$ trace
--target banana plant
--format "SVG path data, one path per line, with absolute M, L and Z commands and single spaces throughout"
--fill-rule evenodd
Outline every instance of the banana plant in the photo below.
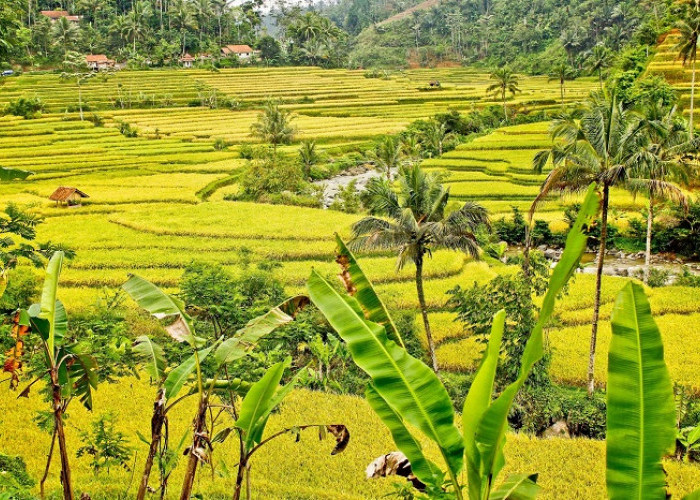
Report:
M 17 344 L 20 348 L 15 347 L 13 361 L 21 366 L 21 356 L 23 352 L 23 337 L 30 331 L 37 334 L 44 356 L 44 369 L 18 396 L 28 397 L 31 387 L 40 380 L 47 379 L 50 390 L 54 426 L 51 446 L 41 484 L 42 497 L 56 440 L 58 444 L 61 463 L 61 481 L 64 500 L 73 500 L 74 496 L 72 486 L 70 465 L 63 422 L 65 413 L 70 403 L 76 396 L 88 410 L 92 410 L 92 391 L 97 388 L 98 381 L 95 360 L 84 348 L 75 343 L 69 343 L 66 337 L 68 320 L 65 309 L 61 301 L 57 299 L 59 278 L 62 269 L 64 254 L 60 251 L 54 253 L 48 263 L 40 303 L 32 305 L 28 310 L 21 310 L 16 313 L 14 328 Z
M 147 360 L 146 367 L 148 373 L 159 385 L 151 421 L 152 429 L 148 455 L 137 496 L 139 500 L 145 497 L 154 457 L 162 439 L 163 427 L 168 411 L 181 400 L 193 394 L 198 395 L 199 400 L 195 417 L 192 442 L 186 451 L 189 457 L 181 494 L 183 500 L 190 498 L 199 462 L 208 462 L 212 442 L 209 436 L 206 419 L 212 394 L 224 392 L 231 397 L 245 394 L 250 385 L 239 379 L 229 379 L 227 366 L 247 355 L 253 350 L 259 340 L 281 326 L 293 320 L 297 312 L 308 303 L 308 298 L 301 296 L 293 297 L 263 315 L 252 320 L 227 340 L 222 337 L 210 342 L 196 335 L 193 319 L 186 313 L 184 303 L 178 298 L 167 294 L 150 282 L 133 274 L 122 287 L 140 306 L 156 318 L 165 321 L 165 330 L 174 340 L 189 344 L 192 354 L 180 364 L 166 373 L 163 349 L 146 336 L 138 337 L 134 350 Z M 203 364 L 207 359 L 211 359 L 210 365 L 214 372 L 213 378 L 205 378 L 203 374 Z M 183 388 L 194 376 L 193 390 L 178 398 Z M 221 379 L 222 373 L 227 375 Z
M 342 269 L 341 278 L 349 295 L 341 295 L 314 270 L 307 285 L 311 299 L 346 343 L 355 363 L 370 376 L 371 381 L 366 394 L 368 402 L 389 429 L 398 448 L 411 462 L 413 473 L 425 485 L 427 491 L 442 492 L 446 486 L 455 498 L 462 500 L 465 494 L 458 478 L 466 466 L 468 481 L 468 495 L 470 500 L 533 498 L 537 491 L 536 475 L 511 475 L 498 487 L 494 486 L 505 461 L 503 454 L 507 428 L 507 415 L 516 395 L 525 382 L 532 368 L 544 355 L 543 329 L 551 317 L 556 297 L 578 267 L 587 242 L 586 228 L 593 222 L 598 211 L 599 199 L 594 183 L 589 188 L 575 224 L 568 236 L 565 250 L 551 277 L 548 291 L 544 299 L 538 322 L 532 331 L 522 358 L 519 377 L 494 400 L 492 394 L 505 316 L 505 312 L 499 312 L 494 319 L 491 339 L 465 403 L 463 414 L 463 434 L 456 428 L 454 411 L 445 387 L 430 368 L 407 353 L 392 330 L 393 324 L 367 278 L 345 246 L 339 241 L 338 261 Z M 436 444 L 442 459 L 441 467 L 424 456 L 420 440 L 409 429 L 409 425 Z
M 659 330 L 652 316 L 650 306 L 641 285 L 630 281 L 618 294 L 611 318 L 612 334 L 608 360 L 607 417 L 607 490 L 610 500 L 663 500 L 667 498 L 665 473 L 662 464 L 662 458 L 673 452 L 676 437 L 675 408 L 672 382 L 664 358 L 664 348 Z M 685 497 L 688 500 L 700 498 L 699 491 Z

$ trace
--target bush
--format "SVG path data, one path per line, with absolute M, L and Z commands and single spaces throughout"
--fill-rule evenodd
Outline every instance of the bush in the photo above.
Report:
M 242 193 L 250 199 L 257 199 L 264 195 L 277 194 L 287 191 L 294 193 L 300 192 L 304 186 L 304 182 L 302 170 L 296 162 L 284 159 L 271 153 L 263 157 L 258 157 L 250 162 L 248 167 L 242 176 L 240 182 Z
M 130 125 L 129 123 L 125 122 L 119 122 L 119 129 L 120 133 L 126 137 L 131 138 L 138 137 L 138 130 Z
M 92 432 L 81 432 L 81 439 L 84 444 L 76 452 L 77 457 L 87 455 L 92 457 L 90 465 L 96 475 L 103 469 L 109 474 L 111 467 L 116 466 L 129 470 L 128 462 L 132 453 L 124 434 L 115 428 L 116 420 L 113 414 L 108 413 L 102 415 L 91 424 Z
M 348 213 L 358 213 L 362 206 L 360 196 L 356 188 L 356 180 L 352 180 L 348 185 L 343 188 L 341 188 L 333 202 L 329 207 L 331 209 L 341 211 Z
M 694 287 L 700 287 L 700 275 L 696 275 L 692 273 L 686 269 L 684 269 L 682 274 L 676 279 L 675 284 L 679 286 Z
M 519 245 L 525 243 L 525 238 L 527 225 L 523 216 L 518 208 L 514 206 L 512 207 L 513 215 L 512 220 L 508 220 L 504 217 L 498 220 L 493 223 L 493 233 L 498 237 L 500 241 L 504 241 L 512 245 Z
M 8 103 L 5 108 L 4 113 L 22 117 L 26 119 L 31 119 L 38 118 L 44 110 L 44 106 L 42 100 L 38 97 L 29 98 L 21 97 Z
M 532 434 L 540 435 L 556 422 L 562 420 L 566 422 L 571 437 L 586 437 L 596 439 L 604 439 L 606 429 L 606 407 L 604 394 L 596 393 L 593 398 L 589 398 L 585 391 L 554 386 L 537 387 L 527 387 L 519 394 L 509 416 L 509 422 L 513 428 Z

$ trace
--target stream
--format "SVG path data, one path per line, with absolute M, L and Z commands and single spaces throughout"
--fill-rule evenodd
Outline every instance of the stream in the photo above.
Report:
M 324 187 L 323 198 L 323 204 L 324 208 L 328 208 L 333 202 L 341 190 L 345 188 L 354 181 L 356 181 L 356 189 L 359 191 L 363 190 L 369 181 L 374 178 L 378 178 L 384 176 L 384 172 L 380 172 L 372 167 L 368 168 L 361 166 L 349 170 L 344 173 L 331 178 L 312 182 L 313 184 Z M 395 176 L 397 170 L 392 170 L 392 176 Z

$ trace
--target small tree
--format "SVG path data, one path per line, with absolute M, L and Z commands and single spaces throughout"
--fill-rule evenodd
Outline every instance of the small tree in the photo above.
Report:
M 273 147 L 274 152 L 276 157 L 277 147 L 281 144 L 287 144 L 291 143 L 296 133 L 296 129 L 291 123 L 295 116 L 290 111 L 280 108 L 280 104 L 270 100 L 265 106 L 262 113 L 258 117 L 257 121 L 251 125 L 251 130 L 252 134 L 260 139 L 264 142 L 270 143 Z
M 402 145 L 398 137 L 386 136 L 378 143 L 374 151 L 369 152 L 369 156 L 374 162 L 378 170 L 385 172 L 388 180 L 392 179 L 392 171 L 397 169 L 401 166 L 403 155 Z
M 83 56 L 82 56 L 76 52 L 69 52 L 66 57 L 63 63 L 67 70 L 61 73 L 60 78 L 63 81 L 74 81 L 78 88 L 78 100 L 80 120 L 84 121 L 82 94 L 82 85 L 97 74 L 88 69 L 86 62 Z
M 304 175 L 306 179 L 310 178 L 311 167 L 318 163 L 320 159 L 320 157 L 316 149 L 316 145 L 315 141 L 305 141 L 301 143 L 299 150 L 299 161 L 302 166 Z
M 563 108 L 565 104 L 565 95 L 566 89 L 565 85 L 567 80 L 574 80 L 576 77 L 576 72 L 565 62 L 561 62 L 555 66 L 549 77 L 550 82 L 554 80 L 559 82 L 560 88 L 561 104 Z
M 495 70 L 490 74 L 490 79 L 496 81 L 487 88 L 486 92 L 493 94 L 502 100 L 504 114 L 506 122 L 508 121 L 508 114 L 506 102 L 506 96 L 509 92 L 512 96 L 521 91 L 518 85 L 519 83 L 518 76 L 507 67 L 503 67 Z
M 103 469 L 109 474 L 111 466 L 120 466 L 128 469 L 128 461 L 131 455 L 131 449 L 128 444 L 128 441 L 122 432 L 116 430 L 115 425 L 116 419 L 113 414 L 108 413 L 101 416 L 91 424 L 92 429 L 91 433 L 86 431 L 81 432 L 81 439 L 84 444 L 76 451 L 77 458 L 87 454 L 92 457 L 90 465 L 96 475 Z

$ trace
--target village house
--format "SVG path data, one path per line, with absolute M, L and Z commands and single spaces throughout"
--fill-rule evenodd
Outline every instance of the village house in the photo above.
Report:
M 180 58 L 179 61 L 184 68 L 192 68 L 194 61 L 195 63 L 195 58 L 190 55 L 189 53 L 185 53 L 185 55 Z
M 62 11 L 49 10 L 45 11 L 40 11 L 40 14 L 50 19 L 51 23 L 55 23 L 59 19 L 63 17 L 67 18 L 69 22 L 70 21 L 74 23 L 79 23 L 82 17 L 83 16 L 79 16 L 71 15 L 66 11 Z
M 228 45 L 221 48 L 221 54 L 223 57 L 236 56 L 242 61 L 247 61 L 251 59 L 254 54 L 254 50 L 248 45 L 237 45 Z
M 102 70 L 114 68 L 115 64 L 115 61 L 106 57 L 104 54 L 95 54 L 93 55 L 86 55 L 86 62 L 88 67 L 94 70 Z
M 50 200 L 55 201 L 57 206 L 60 204 L 64 204 L 71 207 L 80 206 L 82 198 L 89 198 L 89 195 L 74 187 L 58 187 L 49 198 Z

